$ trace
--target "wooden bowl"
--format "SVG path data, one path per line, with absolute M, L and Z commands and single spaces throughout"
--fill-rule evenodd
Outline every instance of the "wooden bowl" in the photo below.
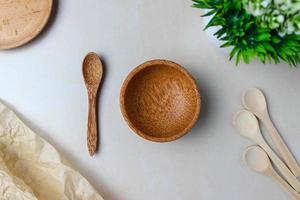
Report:
M 199 91 L 195 82 L 191 75 L 181 66 L 173 62 L 165 60 L 152 60 L 140 65 L 129 74 L 124 83 L 121 90 L 120 101 L 122 113 L 126 121 L 133 131 L 142 137 L 148 140 L 158 142 L 167 142 L 175 140 L 183 136 L 189 132 L 195 124 L 199 116 L 201 100 Z
M 43 29 L 46 25 L 50 17 L 52 10 L 53 4 L 53 0 L 14 0 L 6 1 L 0 0 L 0 22 L 1 20 L 0 29 L 0 50 L 9 49 L 15 48 L 23 45 L 27 43 L 36 37 Z

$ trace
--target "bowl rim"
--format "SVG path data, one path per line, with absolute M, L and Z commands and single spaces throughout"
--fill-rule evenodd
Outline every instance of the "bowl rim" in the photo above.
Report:
M 178 139 L 190 132 L 190 131 L 194 126 L 198 120 L 200 115 L 201 107 L 201 98 L 200 91 L 195 80 L 189 72 L 182 66 L 172 61 L 163 59 L 156 59 L 154 60 L 150 60 L 143 63 L 138 66 L 131 71 L 126 78 L 122 85 L 121 91 L 120 94 L 120 102 L 121 112 L 122 114 L 124 119 L 130 128 L 137 134 L 143 138 L 154 142 L 158 142 L 162 143 L 165 142 L 170 142 Z M 192 86 L 195 92 L 197 101 L 197 105 L 195 113 L 193 118 L 187 126 L 181 131 L 174 135 L 167 137 L 157 137 L 151 136 L 138 129 L 131 121 L 125 107 L 125 96 L 128 86 L 130 82 L 138 73 L 147 68 L 150 67 L 156 66 L 157 65 L 163 65 L 167 66 L 172 67 L 178 70 L 186 76 L 192 84 Z

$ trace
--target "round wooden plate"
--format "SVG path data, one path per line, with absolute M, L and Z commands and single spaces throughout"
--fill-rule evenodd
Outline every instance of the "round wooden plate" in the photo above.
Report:
M 129 74 L 124 83 L 121 90 L 120 101 L 122 114 L 130 127 L 139 135 L 146 139 L 157 142 L 167 142 L 175 140 L 181 137 L 189 132 L 195 124 L 198 118 L 201 106 L 201 100 L 199 91 L 195 82 L 191 75 L 181 66 L 173 62 L 165 60 L 153 60 L 145 63 L 136 68 Z
M 34 38 L 40 33 L 47 23 L 49 19 L 52 10 L 53 0 L 0 0 L 0 49 L 9 49 L 18 47 L 25 44 Z

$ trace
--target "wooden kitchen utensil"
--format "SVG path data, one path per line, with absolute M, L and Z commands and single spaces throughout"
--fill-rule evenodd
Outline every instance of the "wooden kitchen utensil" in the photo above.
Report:
M 83 74 L 88 93 L 89 104 L 88 125 L 87 142 L 89 154 L 92 156 L 96 153 L 98 141 L 98 137 L 97 114 L 97 98 L 99 89 L 103 74 L 103 68 L 102 63 L 100 59 L 97 54 L 93 53 L 89 53 L 85 58 L 83 64 Z
M 243 158 L 245 162 L 248 166 L 249 167 L 255 171 L 271 177 L 278 182 L 287 193 L 291 196 L 293 200 L 300 200 L 300 196 L 284 179 L 280 176 L 278 174 L 274 169 L 266 152 L 260 147 L 256 145 L 252 146 L 251 146 L 246 149 L 243 155 Z
M 294 176 L 288 168 L 274 152 L 265 141 L 262 135 L 256 118 L 253 114 L 246 110 L 241 110 L 236 114 L 234 118 L 234 122 L 233 122 L 236 129 L 241 135 L 250 139 L 256 143 L 264 149 L 278 169 L 286 179 L 297 192 L 300 192 L 300 183 L 298 179 Z
M 267 129 L 273 141 L 276 146 L 278 151 L 288 166 L 295 176 L 300 176 L 300 168 L 298 163 L 295 159 L 291 152 L 273 124 L 270 118 L 267 105 L 266 99 L 262 91 L 256 88 L 252 88 L 248 90 L 247 90 L 243 97 L 243 105 L 250 111 L 258 117 L 263 123 Z
M 42 30 L 47 23 L 51 13 L 53 2 L 53 0 L 9 0 L 11 1 L 4 0 L 0 0 L 0 49 L 9 49 L 17 47 L 23 45 L 31 40 L 37 36 Z
M 145 139 L 157 142 L 167 142 L 175 140 L 188 133 L 197 121 L 200 111 L 200 105 L 201 101 L 199 92 L 196 83 L 190 74 L 182 67 L 174 62 L 163 60 L 151 60 L 139 66 L 130 73 L 122 86 L 120 98 L 121 110 L 124 117 L 129 126 L 139 135 Z

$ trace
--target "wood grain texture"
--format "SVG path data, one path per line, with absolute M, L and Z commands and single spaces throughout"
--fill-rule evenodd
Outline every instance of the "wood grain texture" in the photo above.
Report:
M 13 48 L 18 47 L 25 44 L 31 40 L 39 34 L 47 23 L 51 13 L 53 2 L 53 0 L 0 0 L 0 49 L 9 49 Z
M 83 74 L 86 86 L 88 91 L 89 107 L 88 121 L 87 140 L 87 144 L 89 153 L 92 157 L 96 152 L 98 147 L 98 129 L 97 106 L 97 98 L 100 84 L 102 79 L 103 73 L 103 67 L 100 59 L 97 54 L 93 53 L 89 53 L 85 58 L 83 64 Z
M 201 100 L 199 91 L 194 80 L 188 72 L 182 67 L 174 62 L 163 60 L 152 60 L 141 65 L 131 72 L 123 84 L 120 97 L 120 101 L 122 113 L 129 126 L 138 134 L 144 138 L 152 141 L 161 142 L 166 142 L 175 140 L 188 133 L 197 121 L 200 111 Z
M 92 156 L 96 153 L 97 149 L 98 139 L 98 127 L 97 118 L 96 107 L 97 109 L 96 100 L 96 94 L 92 92 L 93 93 L 89 94 L 89 106 L 88 121 L 88 125 L 87 142 L 88 150 L 90 155 Z

